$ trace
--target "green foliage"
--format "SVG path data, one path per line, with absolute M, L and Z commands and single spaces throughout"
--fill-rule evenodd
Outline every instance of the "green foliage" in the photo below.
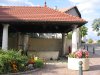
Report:
M 38 59 L 36 60 L 35 61 L 35 65 L 33 65 L 37 68 L 39 68 L 43 67 L 43 60 L 39 59 Z
M 76 58 L 76 57 L 75 53 L 71 53 L 67 56 L 71 58 Z
M 25 64 L 28 59 L 26 56 L 22 56 L 21 53 L 17 52 L 19 51 L 10 50 L 6 51 L 0 50 L 0 75 L 1 73 L 5 73 L 12 72 L 13 71 L 12 64 L 10 64 L 14 61 L 15 61 L 17 66 L 18 70 L 20 70 L 21 66 L 18 65 L 23 64 Z
M 85 26 L 81 26 L 80 29 L 80 33 L 81 37 L 85 37 L 83 36 L 87 35 L 88 28 Z
M 83 36 L 87 35 L 88 28 L 85 26 L 81 26 L 80 29 L 80 33 L 81 37 L 85 37 Z M 68 39 L 72 39 L 72 32 L 69 32 L 67 36 Z
M 97 43 L 100 44 L 100 40 L 98 40 Z
M 67 36 L 68 39 L 72 39 L 72 32 L 69 32 Z
M 92 44 L 90 43 L 93 43 L 93 41 L 94 40 L 90 39 L 89 38 L 88 43 Z
M 98 34 L 96 35 L 100 36 L 100 18 L 96 19 L 93 21 L 93 22 L 92 26 L 93 30 L 98 32 Z
M 20 51 L 10 50 L 5 51 L 1 50 L 0 51 L 0 74 L 9 73 L 23 71 L 28 70 L 27 66 L 30 64 L 28 63 L 31 58 L 23 55 L 22 56 Z M 44 60 L 37 58 L 39 59 L 35 59 L 35 57 L 33 61 L 34 63 L 33 64 L 35 68 L 39 68 L 43 67 L 44 62 L 42 61 Z M 14 67 L 18 70 L 15 70 L 13 66 L 13 65 L 17 67 Z M 32 59 L 33 59 L 33 58 L 32 57 Z

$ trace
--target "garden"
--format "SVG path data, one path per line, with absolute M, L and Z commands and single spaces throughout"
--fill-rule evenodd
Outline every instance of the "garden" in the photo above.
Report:
M 0 74 L 16 73 L 20 72 L 24 72 L 37 69 L 38 68 L 42 68 L 44 64 L 42 59 L 39 58 L 34 56 L 35 55 L 29 56 L 23 55 L 22 56 L 21 51 L 10 50 L 4 51 L 5 50 L 0 50 Z

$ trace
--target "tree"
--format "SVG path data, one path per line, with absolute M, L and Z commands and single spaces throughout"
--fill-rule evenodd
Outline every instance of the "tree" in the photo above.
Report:
M 87 35 L 88 28 L 86 26 L 82 26 L 81 28 L 80 26 L 80 32 L 81 38 L 85 36 L 86 35 Z
M 98 40 L 97 43 L 100 44 L 100 40 Z
M 88 28 L 85 26 L 81 26 L 80 29 L 80 33 L 79 33 L 81 37 L 81 38 L 85 36 L 86 35 L 87 35 Z M 69 32 L 67 36 L 69 40 L 70 39 L 72 38 L 72 32 Z
M 93 41 L 94 40 L 90 39 L 89 38 L 88 43 L 93 43 Z
M 97 34 L 97 36 L 100 36 L 100 18 L 94 20 L 92 25 L 93 31 L 99 32 Z
M 72 32 L 69 32 L 67 36 L 68 39 L 72 39 Z

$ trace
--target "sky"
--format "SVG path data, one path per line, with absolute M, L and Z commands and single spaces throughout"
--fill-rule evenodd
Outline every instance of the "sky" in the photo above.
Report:
M 44 6 L 44 2 L 46 1 L 47 2 L 47 6 L 51 8 L 55 8 L 57 6 L 58 9 L 64 8 L 68 8 L 73 6 L 77 6 L 81 14 L 83 19 L 87 20 L 89 22 L 85 25 L 88 27 L 88 35 L 86 37 L 87 39 L 91 38 L 95 40 L 96 40 L 100 39 L 100 37 L 97 36 L 97 32 L 93 31 L 92 26 L 91 26 L 93 22 L 94 19 L 99 18 L 100 18 L 100 12 L 99 14 L 100 10 L 100 0 L 0 0 L 0 5 L 3 6 Z

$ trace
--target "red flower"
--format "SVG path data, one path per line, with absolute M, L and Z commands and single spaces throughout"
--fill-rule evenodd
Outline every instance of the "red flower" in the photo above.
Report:
M 89 55 L 88 51 L 84 50 L 79 50 L 75 52 L 76 59 L 77 58 L 88 58 L 89 56 Z

